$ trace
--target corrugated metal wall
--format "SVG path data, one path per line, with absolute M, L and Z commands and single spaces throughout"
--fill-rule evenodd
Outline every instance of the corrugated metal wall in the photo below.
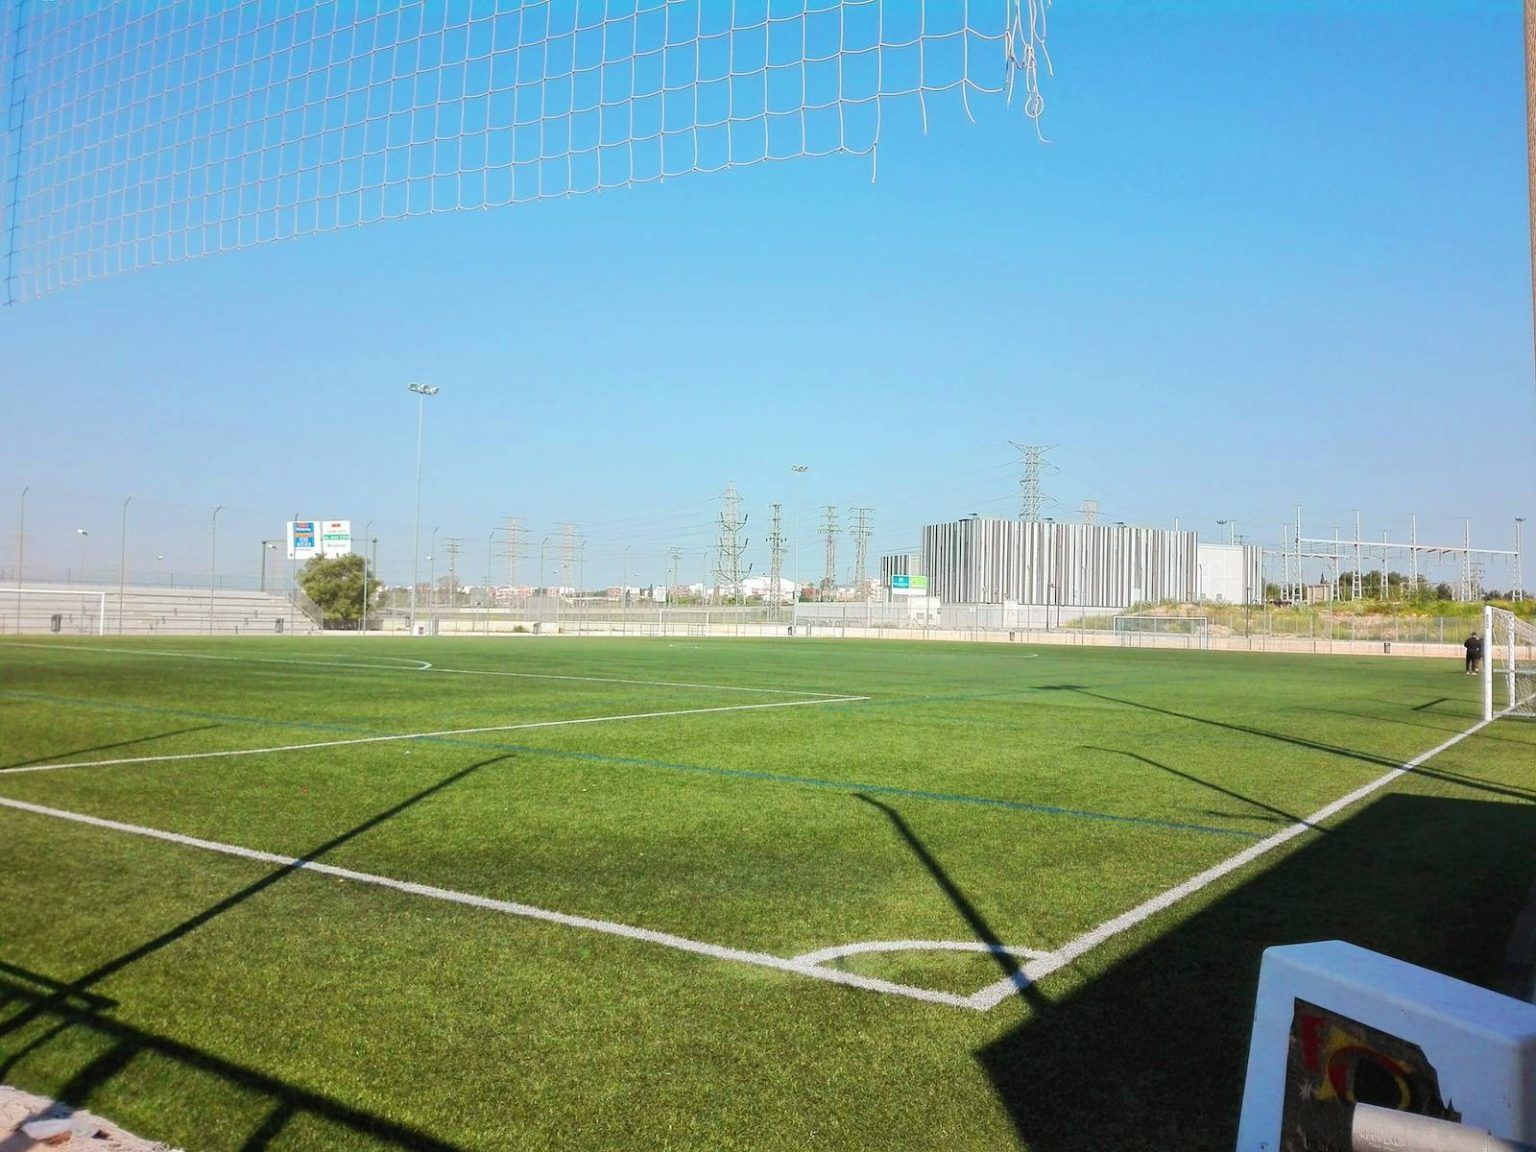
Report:
M 999 603 L 1009 600 L 1023 604 L 1122 607 L 1141 602 L 1168 600 L 1191 601 L 1198 599 L 1197 534 L 1138 527 L 1107 526 L 978 518 L 927 526 L 922 533 L 922 562 L 930 581 L 930 593 L 944 603 Z

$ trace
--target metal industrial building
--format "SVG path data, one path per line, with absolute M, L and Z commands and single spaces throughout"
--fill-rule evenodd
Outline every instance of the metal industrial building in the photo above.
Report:
M 1195 533 L 1157 528 L 976 517 L 924 527 L 918 552 L 890 554 L 882 558 L 882 587 L 891 589 L 894 577 L 926 576 L 926 594 L 942 604 L 1049 605 L 1078 616 L 1084 610 L 1123 609 L 1141 603 L 1216 601 L 1239 603 L 1262 599 L 1261 551 L 1252 545 L 1201 545 Z

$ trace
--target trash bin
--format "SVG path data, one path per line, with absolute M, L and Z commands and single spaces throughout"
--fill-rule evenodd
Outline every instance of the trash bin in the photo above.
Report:
M 53 634 L 62 632 L 63 615 L 59 613 L 51 614 L 50 625 L 50 630 Z
M 276 634 L 283 634 L 285 627 L 285 620 L 282 618 L 277 618 L 274 622 L 274 629 Z

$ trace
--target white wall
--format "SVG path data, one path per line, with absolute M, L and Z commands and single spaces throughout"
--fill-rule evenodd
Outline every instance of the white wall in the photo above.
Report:
M 1252 545 L 1200 543 L 1198 547 L 1199 595 L 1202 601 L 1218 603 L 1256 603 L 1262 601 L 1262 579 L 1258 571 L 1258 549 Z

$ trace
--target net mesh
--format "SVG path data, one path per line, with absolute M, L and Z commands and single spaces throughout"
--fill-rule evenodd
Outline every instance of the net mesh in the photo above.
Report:
M 4 183 L 5 295 L 12 302 L 121 271 L 369 222 L 435 212 L 519 204 L 778 160 L 838 153 L 875 156 L 887 107 L 896 101 L 914 105 L 926 129 L 931 101 L 950 93 L 969 116 L 972 93 L 1016 95 L 1038 125 L 1047 0 L 436 0 L 424 4 L 385 0 L 213 0 L 196 4 L 143 0 L 0 0 L 0 78 L 7 101 Z
M 1484 656 L 1487 671 L 1492 681 L 1491 713 L 1524 717 L 1536 717 L 1536 625 L 1506 610 L 1489 607 L 1484 639 Z

